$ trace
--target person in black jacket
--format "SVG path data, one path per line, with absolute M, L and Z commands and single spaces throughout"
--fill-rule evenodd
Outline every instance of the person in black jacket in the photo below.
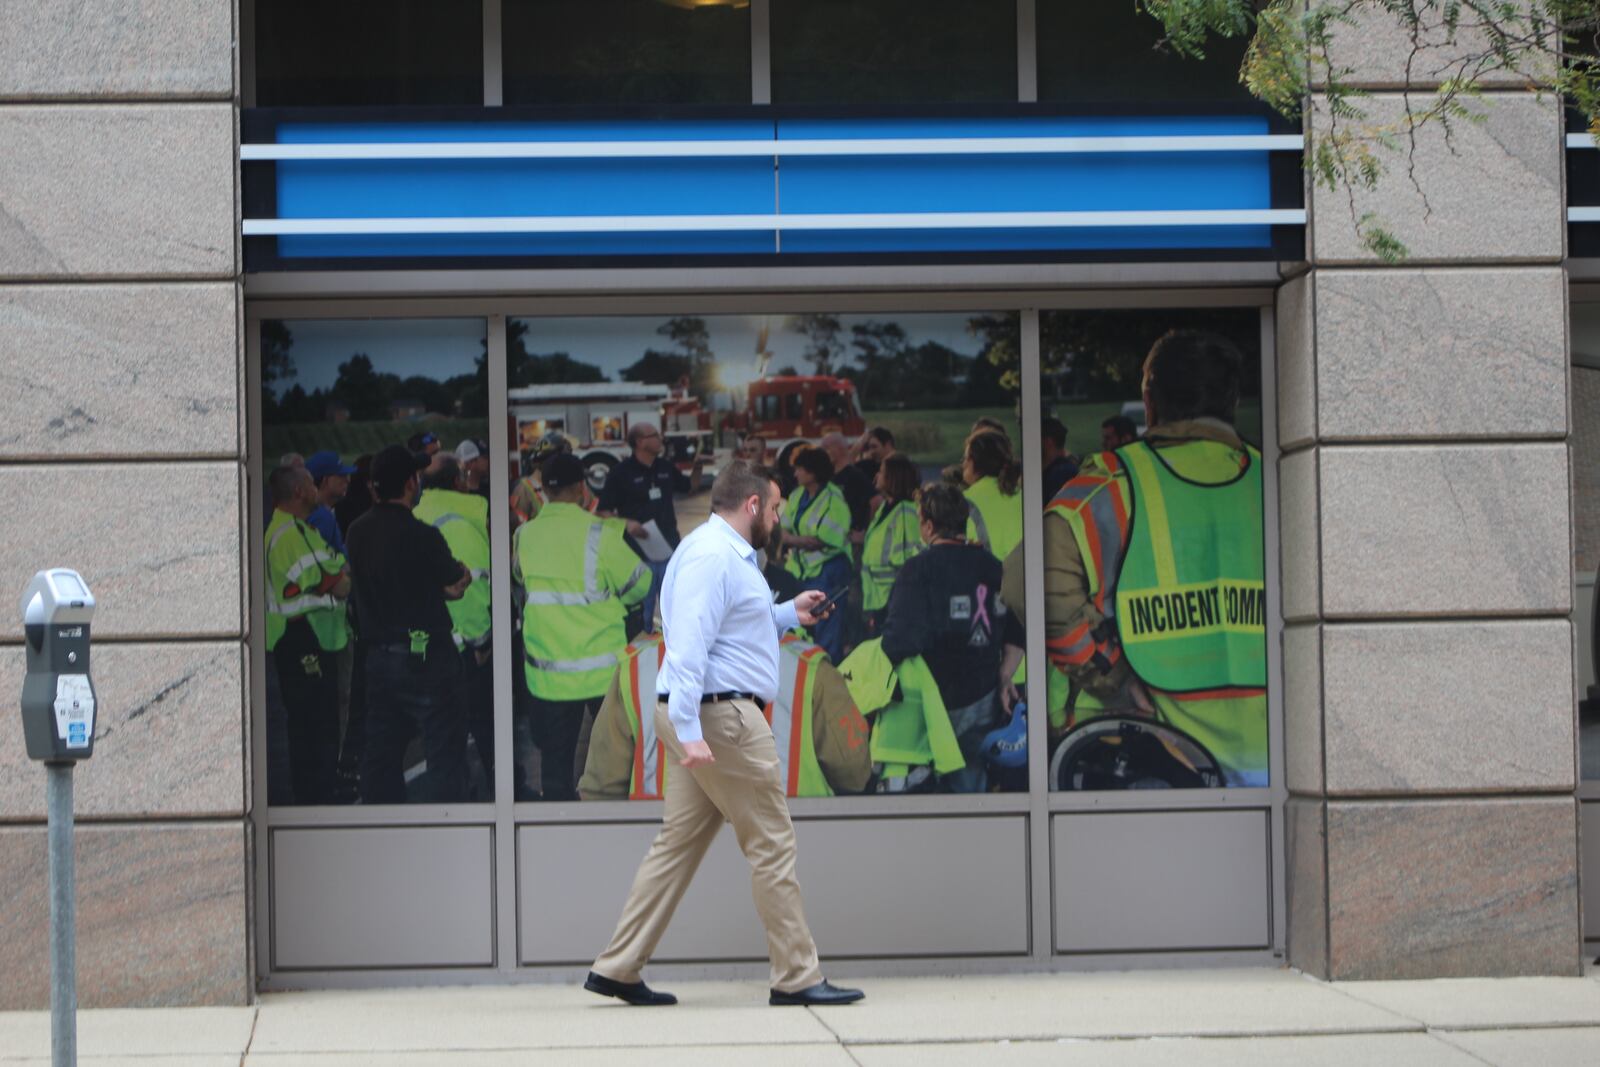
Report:
M 921 654 L 939 688 L 967 766 L 943 779 L 942 786 L 952 792 L 985 792 L 988 784 L 986 764 L 978 749 L 984 736 L 999 723 L 999 690 L 1009 679 L 1000 675 L 1007 644 L 1019 651 L 1024 641 L 1021 624 L 1009 611 L 999 595 L 1004 568 L 990 551 L 965 539 L 968 504 L 959 488 L 932 482 L 922 488 L 919 501 L 921 533 L 929 548 L 905 563 L 891 593 L 883 629 L 882 650 L 893 664 Z

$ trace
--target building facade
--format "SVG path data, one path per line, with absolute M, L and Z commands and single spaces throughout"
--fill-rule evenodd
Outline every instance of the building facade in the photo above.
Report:
M 36 568 L 74 566 L 97 593 L 98 751 L 78 772 L 79 997 L 86 1006 L 245 1003 L 260 989 L 570 978 L 600 949 L 660 814 L 659 788 L 603 680 L 567 737 L 549 697 L 530 594 L 543 556 L 511 493 L 557 440 L 582 456 L 601 500 L 634 425 L 654 424 L 681 473 L 762 440 L 763 456 L 884 425 L 925 481 L 964 461 L 975 421 L 993 419 L 1019 466 L 1017 529 L 995 552 L 1036 595 L 983 632 L 1023 653 L 1027 754 L 927 795 L 868 738 L 883 712 L 813 659 L 794 669 L 787 749 L 808 912 L 834 973 L 1285 963 L 1327 979 L 1578 973 L 1600 839 L 1579 826 L 1600 801 L 1600 739 L 1580 744 L 1591 656 L 1600 441 L 1594 439 L 1596 151 L 1567 132 L 1559 106 L 1509 81 L 1488 87 L 1484 121 L 1420 139 L 1416 186 L 1397 174 L 1353 201 L 1304 181 L 1301 132 L 1240 95 L 1226 49 L 1201 64 L 1152 52 L 1155 32 L 1120 5 L 658 0 L 347 4 L 185 0 L 6 4 L 0 16 L 0 511 L 0 587 L 19 591 Z M 1056 417 L 1073 452 L 1098 452 L 1103 420 L 1142 417 L 1136 369 L 1155 337 L 1190 327 L 1222 334 L 1244 355 L 1236 427 L 1260 465 L 1264 697 L 1240 740 L 1183 732 L 1158 790 L 1136 789 L 1071 746 L 1096 715 L 1053 676 L 1042 458 Z M 485 618 L 477 689 L 463 715 L 461 765 L 363 703 L 359 643 L 326 652 L 331 712 L 308 721 L 273 636 L 269 476 L 287 454 L 332 453 L 335 466 L 426 436 L 487 459 Z M 47 1003 L 44 788 L 17 735 L 0 745 L 0 1009 Z M 757 974 L 765 951 L 734 844 L 722 835 L 660 954 L 680 974 Z M 1406 66 L 1400 29 L 1372 24 L 1349 60 L 1375 111 L 1401 108 Z M 1412 250 L 1397 266 L 1363 250 L 1351 220 L 1374 210 Z M 21 627 L 0 619 L 0 690 L 21 688 Z M 388 793 L 363 768 L 378 736 L 393 750 Z M 859 628 L 828 649 L 833 659 L 877 633 L 862 604 Z M 683 530 L 704 519 L 704 495 L 687 495 L 674 515 Z

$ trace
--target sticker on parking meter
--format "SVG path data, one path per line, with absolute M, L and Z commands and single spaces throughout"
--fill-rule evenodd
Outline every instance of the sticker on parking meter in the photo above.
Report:
M 95 700 L 87 675 L 80 674 L 58 675 L 54 709 L 60 738 L 66 742 L 68 748 L 88 748 L 95 707 Z

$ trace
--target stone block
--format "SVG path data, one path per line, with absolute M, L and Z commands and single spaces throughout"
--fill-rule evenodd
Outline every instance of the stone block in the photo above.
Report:
M 1386 170 L 1373 190 L 1356 189 L 1353 214 L 1347 189 L 1313 184 L 1310 258 L 1319 265 L 1379 262 L 1376 256 L 1361 246 L 1354 220 L 1370 213 L 1406 245 L 1412 262 L 1465 261 L 1559 261 L 1563 255 L 1565 231 L 1562 130 L 1558 102 L 1525 93 L 1488 94 L 1467 106 L 1485 117 L 1481 123 L 1457 121 L 1448 140 L 1442 128 L 1431 124 L 1418 129 L 1414 171 L 1421 193 L 1409 178 L 1406 138 L 1398 149 L 1373 149 Z M 1404 105 L 1399 95 L 1378 95 L 1359 102 L 1366 114 L 1353 128 L 1394 131 L 1404 119 Z M 1314 97 L 1313 128 L 1317 137 L 1327 134 L 1331 123 L 1327 108 Z
M 95 637 L 239 637 L 243 631 L 241 473 L 237 463 L 187 462 L 166 464 L 60 464 L 0 466 L 0 514 L 6 515 L 6 536 L 0 539 L 0 590 L 21 591 L 36 570 L 50 566 L 72 567 L 81 573 L 97 597 Z M 0 612 L 0 639 L 21 640 L 21 625 L 15 611 Z
M 0 287 L 0 362 L 7 387 L 0 396 L 0 456 L 9 459 L 39 457 L 238 456 L 240 449 L 238 290 L 231 282 Z
M 232 96 L 234 63 L 234 4 L 226 0 L 164 0 L 160 3 L 129 4 L 124 0 L 58 0 L 52 3 L 11 3 L 4 6 L 5 33 L 0 35 L 0 99 Z
M 0 109 L 0 113 L 0 278 L 229 277 L 237 273 L 235 186 L 235 110 L 230 104 L 120 105 L 96 106 L 19 105 Z
M 1317 335 L 1314 317 L 1316 272 L 1303 274 L 1280 287 L 1277 295 L 1276 318 L 1276 338 L 1279 448 L 1286 451 L 1314 442 L 1316 436 L 1316 349 Z
M 1319 451 L 1314 449 L 1283 456 L 1279 461 L 1279 505 L 1283 610 L 1284 621 L 1315 619 L 1320 611 L 1322 570 L 1318 515 L 1318 483 Z
M 98 644 L 91 657 L 97 697 L 95 755 L 75 771 L 75 809 L 81 818 L 242 816 L 244 812 L 243 646 L 236 643 L 184 643 L 168 644 Z M 46 814 L 44 772 L 28 760 L 21 744 L 0 746 L 0 820 L 44 819 Z M 25 659 L 21 646 L 0 647 L 0 692 L 20 693 Z
M 1316 977 L 1327 978 L 1328 948 L 1326 861 L 1324 825 L 1324 802 L 1319 799 L 1292 797 L 1285 804 L 1286 871 L 1288 912 L 1287 935 L 1289 965 Z
M 1571 624 L 1567 619 L 1523 621 L 1322 626 L 1325 760 L 1328 795 L 1571 791 L 1575 785 Z
M 76 837 L 78 1000 L 83 1008 L 247 1004 L 253 982 L 246 966 L 245 837 L 241 822 L 198 824 L 112 824 L 79 826 Z M 48 878 L 46 835 L 43 826 L 0 827 L 0 927 L 7 931 L 0 944 L 0 1010 L 41 1009 L 49 1003 Z
M 1329 976 L 1334 979 L 1412 979 L 1454 977 L 1568 976 L 1580 974 L 1576 802 L 1569 798 L 1400 802 L 1329 801 L 1327 805 Z
M 1323 617 L 1327 618 L 1563 614 L 1570 611 L 1572 577 L 1567 450 L 1565 444 L 1320 448 L 1319 459 Z
M 1324 788 L 1323 758 L 1322 627 L 1316 624 L 1287 626 L 1283 634 L 1285 776 L 1287 787 L 1292 793 L 1320 795 Z
M 1443 5 L 1418 6 L 1420 18 L 1414 31 L 1393 13 L 1374 7 L 1358 7 L 1351 12 L 1352 22 L 1334 26 L 1330 35 L 1330 60 L 1335 69 L 1345 70 L 1341 80 L 1352 86 L 1370 89 L 1435 88 L 1443 81 L 1477 69 L 1472 59 L 1487 53 L 1486 35 L 1473 27 L 1470 13 L 1465 14 L 1453 35 L 1445 23 Z M 1483 86 L 1513 87 L 1548 81 L 1553 73 L 1548 64 L 1532 63 L 1521 71 L 1485 71 L 1475 78 Z M 1320 67 L 1314 73 L 1314 84 L 1320 88 L 1327 81 Z M 1529 0 L 1520 0 L 1518 7 L 1527 10 Z M 1341 9 L 1350 6 L 1337 1 L 1330 5 Z
M 1422 438 L 1565 437 L 1567 426 L 1566 282 L 1559 267 L 1500 269 L 1407 269 L 1376 271 L 1318 270 L 1315 307 L 1316 329 L 1317 435 L 1323 441 Z

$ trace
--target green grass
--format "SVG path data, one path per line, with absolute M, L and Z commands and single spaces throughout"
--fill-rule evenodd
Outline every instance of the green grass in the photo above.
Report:
M 375 453 L 389 444 L 403 444 L 412 434 L 425 431 L 436 433 L 445 449 L 452 449 L 464 438 L 487 439 L 487 419 L 475 419 L 443 419 L 417 423 L 382 421 L 267 425 L 263 431 L 263 452 L 267 462 L 274 463 L 286 452 L 297 452 L 305 456 L 327 449 L 337 451 L 344 462 L 352 462 L 358 455 Z
M 897 446 L 921 464 L 944 466 L 959 461 L 964 441 L 975 419 L 983 415 L 994 417 L 1006 425 L 1014 443 L 1020 441 L 1020 430 L 1014 412 L 994 409 L 923 409 L 875 412 L 867 411 L 863 415 L 868 426 L 884 425 L 896 434 Z M 1104 419 L 1120 413 L 1121 406 L 1119 402 L 1057 403 L 1051 409 L 1068 427 L 1068 449 L 1079 457 L 1101 451 L 1100 424 Z M 1243 437 L 1259 445 L 1261 438 L 1261 410 L 1259 401 L 1249 401 L 1240 406 L 1238 426 Z

